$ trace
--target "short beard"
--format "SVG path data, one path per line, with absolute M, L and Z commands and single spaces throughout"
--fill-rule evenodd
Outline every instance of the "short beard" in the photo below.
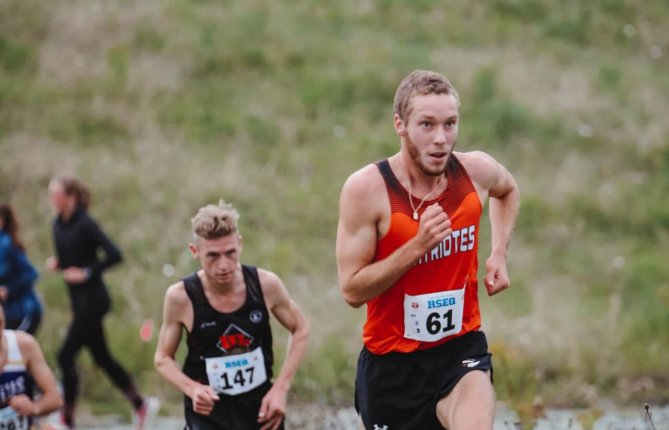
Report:
M 404 137 L 407 147 L 408 152 L 410 157 L 414 162 L 421 170 L 425 175 L 434 177 L 444 175 L 446 172 L 448 166 L 448 162 L 452 153 L 449 153 L 447 161 L 443 169 L 439 171 L 435 171 L 429 170 L 425 167 L 421 161 L 420 153 L 416 145 L 412 141 L 408 135 Z

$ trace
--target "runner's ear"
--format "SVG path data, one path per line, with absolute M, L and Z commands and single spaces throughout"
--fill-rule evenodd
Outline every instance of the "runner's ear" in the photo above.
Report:
M 393 123 L 394 121 L 394 127 L 397 134 L 402 137 L 405 137 L 407 133 L 406 128 L 401 118 L 396 114 L 394 114 Z
M 192 242 L 190 242 L 188 247 L 191 253 L 194 258 L 198 258 L 198 248 L 196 243 Z

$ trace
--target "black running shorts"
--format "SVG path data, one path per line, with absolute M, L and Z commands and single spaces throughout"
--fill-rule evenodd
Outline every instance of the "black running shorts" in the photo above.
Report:
M 371 354 L 365 347 L 361 352 L 358 361 L 355 385 L 355 406 L 367 430 L 443 430 L 436 416 L 436 404 L 442 398 L 448 395 L 462 377 L 467 373 L 474 370 L 490 371 L 492 382 L 492 364 L 485 334 L 479 330 L 463 335 L 431 349 L 417 351 L 410 353 L 390 353 L 382 355 Z

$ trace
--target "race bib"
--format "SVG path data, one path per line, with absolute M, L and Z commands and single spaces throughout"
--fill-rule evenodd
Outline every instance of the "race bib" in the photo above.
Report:
M 267 377 L 262 349 L 259 347 L 254 350 L 246 353 L 223 357 L 209 358 L 206 359 L 206 369 L 209 381 L 209 385 L 217 392 L 229 395 L 236 395 L 248 392 L 264 383 L 267 379 Z
M 6 407 L 1 409 L 0 410 L 0 430 L 28 430 L 29 428 L 28 417 L 18 415 L 16 411 L 10 407 Z
M 461 332 L 465 290 L 461 289 L 413 296 L 405 293 L 404 308 L 404 338 L 427 342 L 433 342 Z

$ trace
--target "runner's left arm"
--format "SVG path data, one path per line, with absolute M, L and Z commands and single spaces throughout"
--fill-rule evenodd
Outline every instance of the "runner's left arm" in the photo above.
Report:
M 491 225 L 492 245 L 491 254 L 486 261 L 486 274 L 484 281 L 488 295 L 494 295 L 510 287 L 510 282 L 507 270 L 507 251 L 519 212 L 520 192 L 516 181 L 509 171 L 488 154 L 480 151 L 473 151 L 466 154 L 464 158 L 468 171 L 472 177 L 479 191 L 490 198 L 489 214 Z
M 261 430 L 275 430 L 280 424 L 285 413 L 287 392 L 305 353 L 310 329 L 309 323 L 295 302 L 291 299 L 285 286 L 279 277 L 274 273 L 260 269 L 259 273 L 262 287 L 267 307 L 283 327 L 287 329 L 290 334 L 286 351 L 286 355 L 281 369 L 270 390 L 263 399 L 259 413 L 258 421 L 263 424 Z

